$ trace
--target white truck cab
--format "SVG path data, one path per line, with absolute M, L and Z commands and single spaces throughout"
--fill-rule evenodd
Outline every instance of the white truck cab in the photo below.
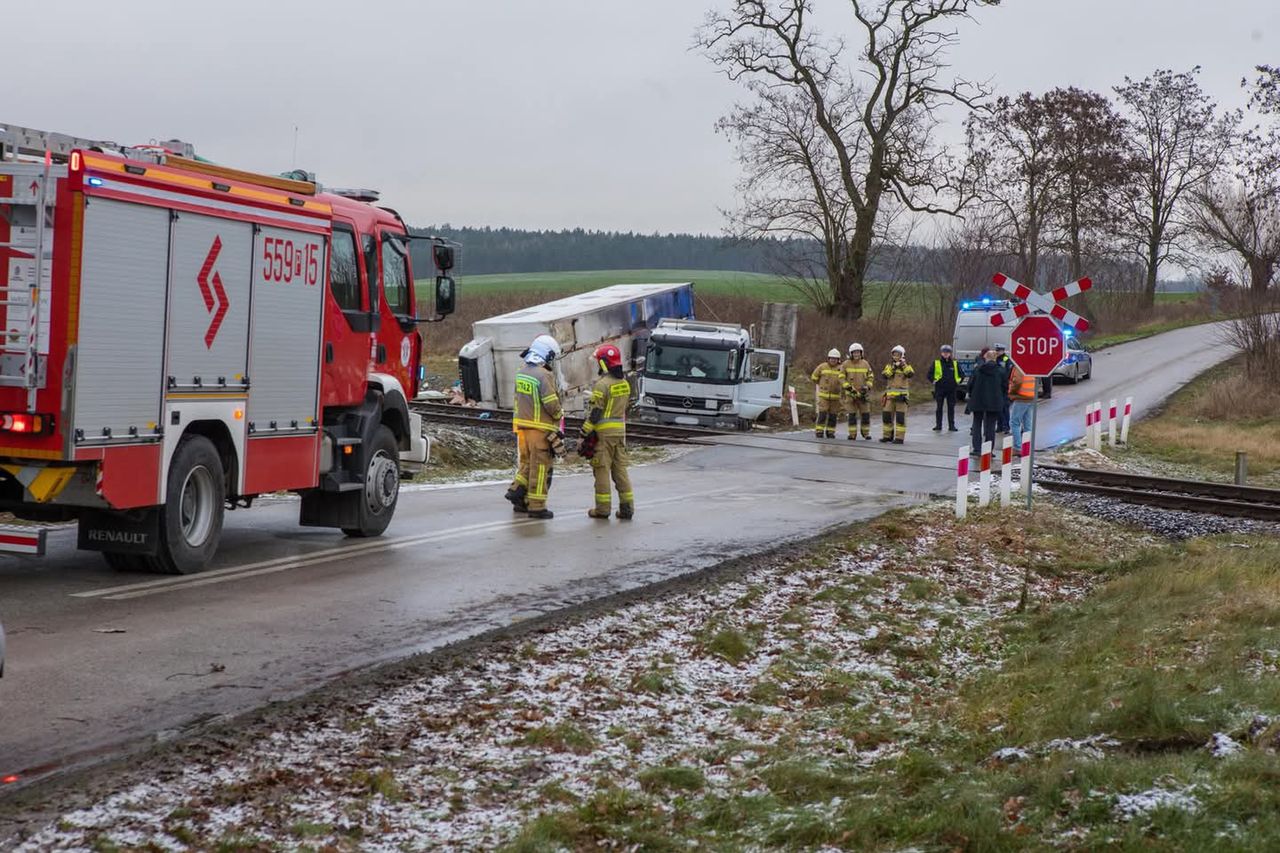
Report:
M 783 351 L 753 348 L 749 331 L 738 325 L 690 320 L 663 319 L 651 332 L 640 375 L 640 395 L 637 416 L 645 422 L 746 430 L 770 408 L 782 406 L 787 357 Z

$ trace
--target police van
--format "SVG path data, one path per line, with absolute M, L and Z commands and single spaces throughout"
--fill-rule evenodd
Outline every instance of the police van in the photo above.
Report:
M 966 384 L 983 348 L 994 348 L 998 344 L 1009 346 L 1013 325 L 1008 323 L 998 326 L 991 325 L 991 315 L 1015 307 L 1015 300 L 984 298 L 961 302 L 954 329 L 952 347 Z M 1070 328 L 1063 327 L 1067 350 L 1067 358 L 1063 360 L 1053 374 L 1054 381 L 1064 380 L 1072 383 L 1089 379 L 1092 375 L 1092 358 Z M 962 386 L 959 396 L 963 399 L 966 388 Z

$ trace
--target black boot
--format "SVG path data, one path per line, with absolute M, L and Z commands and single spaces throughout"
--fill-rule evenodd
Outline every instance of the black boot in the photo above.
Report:
M 621 520 L 631 520 L 634 516 L 634 508 L 633 504 L 627 503 L 621 503 L 617 512 L 617 517 Z
M 525 513 L 529 512 L 527 503 L 523 500 L 519 502 L 513 502 L 513 513 Z
M 508 489 L 504 496 L 507 500 L 518 507 L 526 503 L 527 493 L 527 487 L 523 485 L 519 485 Z
M 548 520 L 554 518 L 554 513 L 548 509 L 544 509 L 538 510 L 528 510 L 528 517 L 532 519 L 539 519 Z

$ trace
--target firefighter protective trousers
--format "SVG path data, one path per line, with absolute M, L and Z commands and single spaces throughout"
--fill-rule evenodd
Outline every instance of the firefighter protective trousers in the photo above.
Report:
M 520 468 L 514 482 L 514 486 L 524 485 L 527 490 L 526 501 L 529 510 L 534 511 L 545 509 L 554 469 L 554 456 L 551 449 L 550 433 L 543 430 L 522 428 L 517 430 Z

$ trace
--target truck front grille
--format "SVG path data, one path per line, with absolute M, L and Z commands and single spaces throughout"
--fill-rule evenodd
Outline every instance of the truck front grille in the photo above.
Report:
M 700 397 L 682 397 L 674 395 L 655 394 L 651 395 L 657 406 L 663 408 L 672 408 L 704 413 L 717 411 L 715 408 L 708 408 L 706 398 Z

